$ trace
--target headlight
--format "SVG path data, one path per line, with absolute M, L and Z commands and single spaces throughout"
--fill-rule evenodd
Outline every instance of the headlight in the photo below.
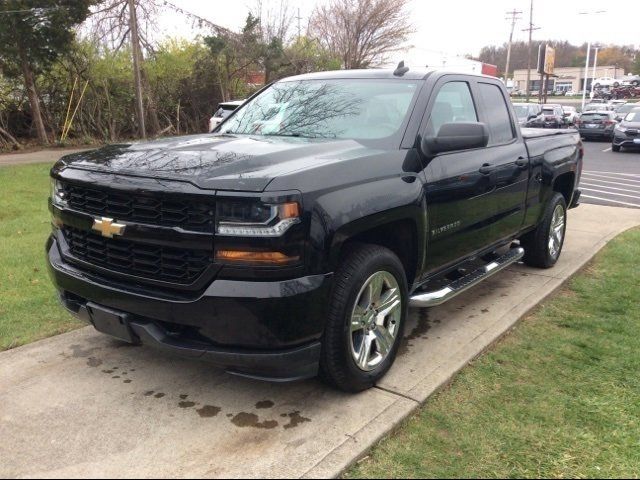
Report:
M 276 205 L 244 200 L 228 200 L 224 199 L 217 202 L 217 219 L 216 234 L 222 236 L 255 237 L 280 237 L 294 225 L 300 223 L 300 205 L 296 202 L 289 202 Z
M 50 186 L 51 184 L 50 193 L 50 197 L 53 205 L 61 207 L 66 207 L 68 203 L 67 200 L 62 183 L 58 180 L 54 178 L 51 178 Z

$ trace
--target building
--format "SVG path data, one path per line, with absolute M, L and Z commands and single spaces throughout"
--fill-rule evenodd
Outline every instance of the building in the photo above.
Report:
M 576 91 L 582 91 L 584 87 L 585 67 L 561 67 L 555 69 L 555 74 L 550 78 L 547 87 L 548 91 L 562 90 L 567 91 L 571 90 Z M 625 74 L 624 69 L 616 66 L 597 66 L 595 77 L 598 78 L 605 77 L 622 78 Z M 522 91 L 526 90 L 527 69 L 522 69 L 514 71 L 513 78 L 513 83 L 515 88 Z M 530 91 L 538 91 L 541 89 L 540 80 L 540 74 L 533 70 L 531 72 L 531 80 Z M 590 91 L 593 77 L 593 67 L 589 67 L 587 77 L 587 89 Z

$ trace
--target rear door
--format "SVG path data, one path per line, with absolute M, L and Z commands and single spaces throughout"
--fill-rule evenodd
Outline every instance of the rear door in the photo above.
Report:
M 491 237 L 493 241 L 498 241 L 515 234 L 521 229 L 525 218 L 526 198 L 530 166 L 527 151 L 518 129 L 515 126 L 515 117 L 509 102 L 504 93 L 504 88 L 492 81 L 481 79 L 478 83 L 478 91 L 482 106 L 480 110 L 480 121 L 488 125 L 490 134 L 489 143 L 484 156 L 491 168 L 489 175 L 493 189 L 486 194 L 490 197 L 485 202 L 492 213 L 491 224 Z

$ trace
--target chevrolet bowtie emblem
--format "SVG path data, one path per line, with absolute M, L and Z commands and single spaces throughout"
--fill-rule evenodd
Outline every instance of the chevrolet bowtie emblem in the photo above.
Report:
M 109 218 L 102 217 L 101 219 L 95 219 L 93 224 L 92 229 L 100 233 L 104 237 L 108 238 L 112 238 L 116 235 L 118 236 L 123 235 L 126 225 L 115 223 L 113 219 Z

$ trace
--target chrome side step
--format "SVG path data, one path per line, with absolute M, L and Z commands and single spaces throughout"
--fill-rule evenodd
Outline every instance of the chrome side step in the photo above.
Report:
M 444 303 L 511 265 L 517 262 L 523 258 L 525 252 L 523 248 L 518 247 L 511 250 L 494 261 L 453 282 L 446 287 L 440 290 L 418 294 L 411 297 L 409 303 L 409 307 L 419 308 L 434 307 Z

